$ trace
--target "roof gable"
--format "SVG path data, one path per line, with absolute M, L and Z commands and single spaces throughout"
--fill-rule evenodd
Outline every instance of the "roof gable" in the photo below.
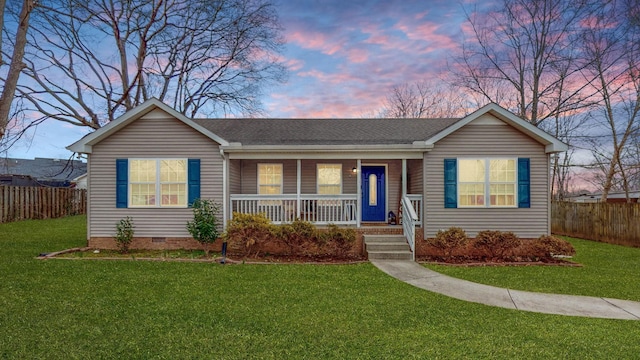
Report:
M 171 116 L 187 125 L 211 139 L 222 145 L 229 145 L 226 140 L 205 128 L 155 98 L 151 98 L 138 106 L 131 110 L 99 129 L 85 136 L 76 142 L 67 147 L 68 150 L 78 153 L 92 153 L 92 146 L 105 139 L 131 123 L 141 118 L 154 110 L 159 109 L 167 113 Z
M 511 112 L 494 103 L 490 103 L 475 111 L 449 127 L 444 129 L 426 140 L 426 145 L 435 145 L 438 141 L 442 139 L 486 114 L 490 114 L 499 120 L 517 129 L 545 146 L 545 152 L 550 153 L 562 152 L 568 150 L 568 145 L 557 139 L 543 130 L 520 118 Z

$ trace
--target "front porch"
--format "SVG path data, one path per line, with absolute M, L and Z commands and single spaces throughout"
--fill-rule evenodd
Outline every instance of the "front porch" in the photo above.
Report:
M 263 214 L 274 224 L 288 223 L 299 219 L 320 226 L 332 224 L 357 228 L 363 252 L 370 253 L 369 246 L 365 247 L 364 235 L 390 231 L 405 239 L 409 258 L 415 258 L 415 240 L 417 230 L 421 230 L 423 219 L 423 167 L 421 158 L 381 159 L 326 159 L 322 158 L 290 159 L 232 159 L 228 160 L 229 184 L 228 202 L 225 206 L 226 218 L 232 219 L 234 213 L 253 214 Z M 388 225 L 388 217 L 392 211 L 395 225 Z
M 363 222 L 370 223 L 386 223 L 390 212 L 394 213 L 397 224 L 402 224 L 401 213 L 407 213 L 406 207 L 411 206 L 416 217 L 414 225 L 421 226 L 423 221 L 422 172 L 422 159 L 395 159 L 368 161 L 356 160 L 316 159 L 270 159 L 266 161 L 250 159 L 230 159 L 229 164 L 229 203 L 225 205 L 230 220 L 234 213 L 255 214 L 262 213 L 275 224 L 291 222 L 297 219 L 310 222 L 316 225 L 336 225 L 361 227 Z M 377 176 L 367 172 L 368 167 L 381 169 Z
M 361 211 L 359 205 L 358 194 L 331 195 L 315 194 L 266 195 L 250 194 L 230 194 L 230 209 L 231 213 L 257 214 L 262 213 L 271 221 L 276 224 L 291 222 L 297 219 L 310 222 L 317 225 L 326 225 L 331 224 L 361 227 L 363 222 L 360 216 Z M 422 226 L 421 210 L 422 206 L 422 194 L 405 194 L 416 214 L 417 218 L 416 225 Z M 396 224 L 402 223 L 398 209 L 392 210 L 396 216 Z

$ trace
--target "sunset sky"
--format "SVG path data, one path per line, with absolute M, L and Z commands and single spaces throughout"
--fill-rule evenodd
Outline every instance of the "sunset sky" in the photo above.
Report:
M 458 1 L 369 1 L 279 0 L 277 6 L 287 45 L 282 55 L 289 72 L 287 83 L 267 88 L 263 103 L 269 117 L 370 117 L 379 110 L 385 97 L 393 86 L 420 80 L 436 79 L 447 71 L 447 63 L 461 42 L 465 16 L 464 9 L 471 10 L 475 6 Z M 24 142 L 9 151 L 9 157 L 45 157 L 66 158 L 71 155 L 64 147 L 84 136 L 89 130 L 53 121 L 39 127 L 30 145 Z

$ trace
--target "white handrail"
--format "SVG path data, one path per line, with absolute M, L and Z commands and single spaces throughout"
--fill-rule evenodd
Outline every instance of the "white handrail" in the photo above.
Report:
M 296 219 L 307 221 L 318 224 L 355 225 L 357 220 L 357 196 L 353 194 L 340 194 L 336 195 L 320 194 L 282 194 L 270 195 L 248 194 L 230 194 L 231 213 L 236 212 L 251 214 L 262 213 L 274 223 L 290 222 Z
M 412 260 L 416 261 L 415 260 L 415 226 L 418 221 L 418 217 L 415 210 L 409 197 L 405 195 L 402 198 L 402 205 L 403 209 L 402 216 L 403 231 L 412 252 Z

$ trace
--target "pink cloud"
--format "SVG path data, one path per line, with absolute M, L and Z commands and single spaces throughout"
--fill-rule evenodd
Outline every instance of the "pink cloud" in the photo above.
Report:
M 424 22 L 424 21 L 419 24 L 411 27 L 405 23 L 398 23 L 395 27 L 396 29 L 401 31 L 411 40 L 425 42 L 429 44 L 429 48 L 440 50 L 455 49 L 458 47 L 458 43 L 449 36 L 438 33 L 441 27 L 441 25 L 429 22 Z

